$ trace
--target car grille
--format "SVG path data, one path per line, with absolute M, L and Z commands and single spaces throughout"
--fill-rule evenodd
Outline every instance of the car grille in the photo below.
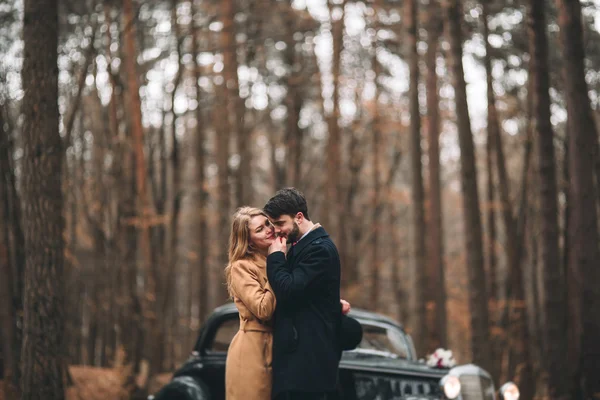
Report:
M 488 378 L 476 375 L 463 375 L 459 377 L 461 385 L 462 400 L 495 400 L 495 395 L 493 382 Z

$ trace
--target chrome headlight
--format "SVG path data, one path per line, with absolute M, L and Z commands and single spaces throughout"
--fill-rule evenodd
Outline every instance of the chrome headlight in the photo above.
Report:
M 503 400 L 518 400 L 520 396 L 520 393 L 518 388 L 517 385 L 512 382 L 506 382 L 500 389 L 500 395 Z
M 440 385 L 446 397 L 451 400 L 457 398 L 460 394 L 461 388 L 461 384 L 457 376 L 447 375 L 440 380 Z

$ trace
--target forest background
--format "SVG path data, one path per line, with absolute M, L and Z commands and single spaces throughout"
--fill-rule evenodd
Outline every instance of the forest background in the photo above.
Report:
M 241 204 L 261 207 L 279 187 L 296 186 L 306 194 L 312 219 L 323 224 L 338 245 L 343 267 L 342 296 L 354 306 L 383 313 L 404 323 L 422 357 L 439 347 L 451 348 L 460 363 L 475 362 L 490 371 L 498 382 L 512 379 L 520 385 L 523 398 L 600 398 L 600 266 L 598 231 L 600 196 L 600 156 L 597 130 L 600 113 L 600 2 L 569 0 L 399 0 L 235 0 L 78 0 L 4 0 L 0 4 L 0 352 L 5 398 L 61 398 L 68 389 L 109 371 L 125 397 L 147 393 L 154 378 L 173 371 L 188 355 L 203 321 L 213 308 L 229 300 L 222 280 L 231 215 Z

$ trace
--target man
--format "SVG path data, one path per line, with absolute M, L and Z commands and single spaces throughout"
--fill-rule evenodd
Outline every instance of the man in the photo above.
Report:
M 302 193 L 291 187 L 279 191 L 265 205 L 264 210 L 271 219 L 278 237 L 269 249 L 267 261 L 267 275 L 276 297 L 277 303 L 274 320 L 273 355 L 273 399 L 327 400 L 336 398 L 337 371 L 341 352 L 345 345 L 340 334 L 342 315 L 342 304 L 346 309 L 349 305 L 340 302 L 340 260 L 336 247 L 325 230 L 310 220 L 306 201 Z M 293 244 L 287 252 L 287 243 Z M 354 347 L 357 339 L 351 339 Z

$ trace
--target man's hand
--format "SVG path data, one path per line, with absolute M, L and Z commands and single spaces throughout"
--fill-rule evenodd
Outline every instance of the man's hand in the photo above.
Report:
M 269 255 L 275 252 L 282 251 L 285 255 L 287 252 L 287 239 L 284 237 L 277 237 L 270 246 L 268 250 Z
M 351 310 L 351 306 L 350 303 L 345 300 L 341 299 L 340 302 L 342 305 L 342 311 L 343 315 L 347 315 L 350 311 Z

